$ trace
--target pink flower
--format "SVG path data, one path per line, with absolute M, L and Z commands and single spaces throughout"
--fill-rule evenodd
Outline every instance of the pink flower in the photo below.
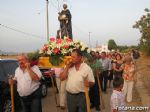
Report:
M 53 50 L 54 54 L 58 54 L 59 50 L 58 48 L 54 48 Z
M 62 39 L 57 39 L 56 42 L 56 44 L 61 44 L 62 43 Z
M 55 40 L 55 38 L 50 38 L 50 41 L 54 42 Z
M 68 45 L 64 45 L 63 48 L 66 49 L 70 47 Z
M 48 45 L 46 44 L 44 44 L 43 49 L 43 51 L 48 51 Z
M 72 42 L 72 39 L 71 39 L 67 37 L 66 39 L 65 37 L 66 42 Z

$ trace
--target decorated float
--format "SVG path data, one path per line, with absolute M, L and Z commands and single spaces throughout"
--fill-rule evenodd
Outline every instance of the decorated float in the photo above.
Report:
M 46 68 L 59 67 L 64 67 L 67 60 L 71 58 L 71 56 L 70 55 L 73 49 L 80 49 L 83 53 L 84 57 L 85 56 L 90 53 L 90 49 L 82 42 L 78 41 L 74 41 L 67 37 L 66 37 L 63 39 L 50 38 L 48 42 L 45 44 L 44 45 L 39 51 L 39 52 L 41 56 L 39 59 L 38 66 L 42 68 Z

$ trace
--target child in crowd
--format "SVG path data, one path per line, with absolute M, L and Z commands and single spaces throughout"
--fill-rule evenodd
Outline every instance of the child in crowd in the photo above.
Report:
M 122 77 L 115 77 L 113 81 L 113 92 L 111 96 L 110 102 L 111 108 L 111 112 L 123 112 L 125 111 L 118 109 L 120 108 L 124 106 L 125 106 L 125 97 L 122 91 L 124 81 Z

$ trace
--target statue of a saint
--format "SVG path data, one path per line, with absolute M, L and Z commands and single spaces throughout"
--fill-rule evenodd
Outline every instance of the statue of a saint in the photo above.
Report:
M 72 17 L 70 12 L 67 8 L 67 5 L 65 4 L 63 4 L 63 9 L 59 14 L 58 19 L 60 22 L 61 37 L 62 38 L 64 38 L 64 36 L 69 37 L 71 39 L 73 39 L 72 34 L 72 26 L 71 19 Z

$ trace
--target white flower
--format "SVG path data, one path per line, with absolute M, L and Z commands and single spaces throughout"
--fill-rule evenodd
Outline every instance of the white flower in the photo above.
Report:
M 71 48 L 70 47 L 69 52 L 72 52 L 73 49 Z
M 82 46 L 81 51 L 84 51 L 86 47 L 84 46 Z
M 80 47 L 79 43 L 78 45 L 77 43 L 76 48 L 79 49 Z
M 42 49 L 40 49 L 39 52 L 40 54 L 44 53 Z
M 52 53 L 51 50 L 48 50 L 47 53 L 49 55 L 53 54 Z
M 60 49 L 61 45 L 62 44 L 57 44 L 56 47 Z
M 67 39 L 69 37 L 64 36 L 64 39 Z
M 63 48 L 61 52 L 63 53 L 61 54 L 66 54 L 68 52 L 64 49 Z
M 75 40 L 74 43 L 80 43 L 80 41 L 79 40 Z
M 84 43 L 82 42 L 79 43 L 81 44 L 79 45 L 84 46 Z
M 88 47 L 87 52 L 88 53 L 92 52 L 91 51 Z

